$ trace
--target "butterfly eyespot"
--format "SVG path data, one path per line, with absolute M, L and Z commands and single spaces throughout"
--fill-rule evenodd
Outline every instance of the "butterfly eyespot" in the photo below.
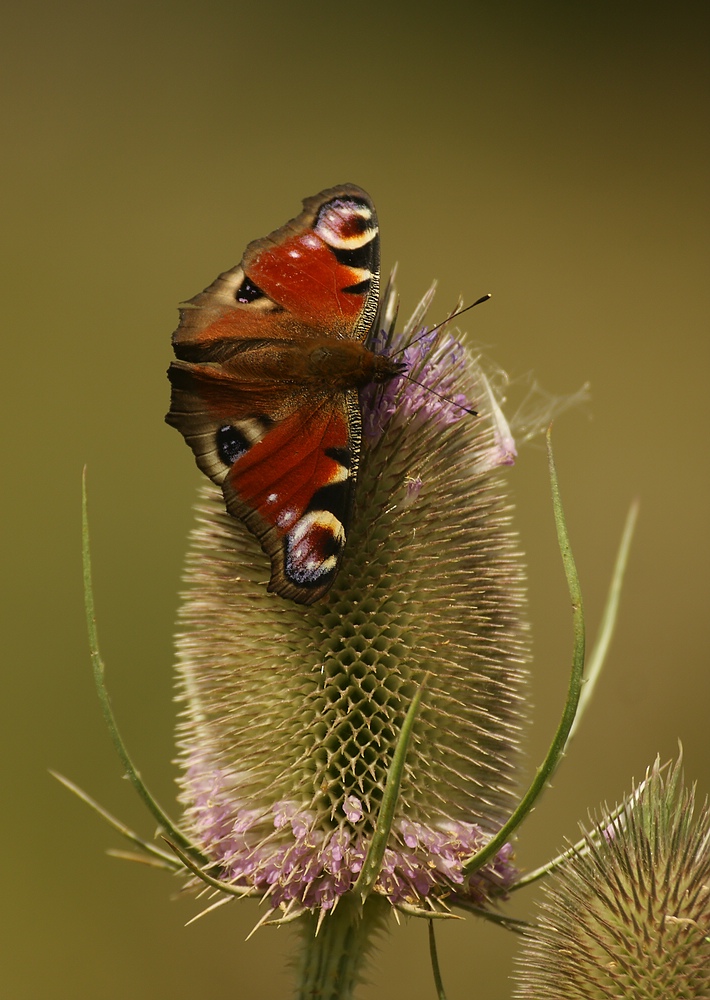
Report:
M 219 456 L 222 462 L 226 465 L 230 467 L 248 450 L 249 445 L 246 439 L 236 428 L 231 425 L 226 425 L 219 428 L 216 435 L 216 445 Z
M 295 584 L 308 587 L 316 585 L 335 572 L 339 558 L 345 544 L 345 531 L 342 524 L 336 516 L 327 510 L 313 510 L 305 514 L 286 537 L 286 548 L 285 571 L 287 577 Z
M 247 304 L 264 297 L 264 292 L 255 285 L 246 277 L 235 294 L 236 300 L 240 303 Z

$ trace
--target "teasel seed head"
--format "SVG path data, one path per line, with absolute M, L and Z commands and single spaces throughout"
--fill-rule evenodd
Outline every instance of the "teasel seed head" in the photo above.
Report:
M 203 854 L 217 865 L 222 879 L 267 899 L 281 917 L 328 912 L 353 888 L 368 850 L 402 723 L 423 677 L 429 675 L 408 751 L 392 828 L 374 891 L 390 904 L 426 913 L 460 900 L 483 905 L 504 894 L 514 875 L 510 845 L 470 879 L 462 874 L 462 861 L 483 845 L 508 817 L 519 789 L 528 655 L 523 566 L 499 469 L 515 458 L 514 441 L 483 369 L 460 343 L 442 328 L 417 340 L 430 295 L 401 334 L 393 333 L 394 298 L 388 292 L 375 348 L 407 361 L 409 375 L 362 392 L 363 441 L 355 507 L 341 569 L 325 599 L 306 607 L 267 593 L 268 563 L 255 538 L 225 512 L 222 498 L 211 484 L 204 487 L 191 549 L 178 646 L 179 696 L 183 704 L 179 735 L 183 824 Z
M 705 1000 L 710 996 L 710 813 L 706 806 L 695 814 L 693 790 L 683 789 L 679 762 L 664 774 L 657 762 L 614 819 L 601 818 L 585 834 L 584 844 L 558 869 L 547 889 L 538 920 L 529 935 L 520 963 L 516 996 L 519 1000 L 601 1000 L 620 997 L 647 1000 L 678 998 Z

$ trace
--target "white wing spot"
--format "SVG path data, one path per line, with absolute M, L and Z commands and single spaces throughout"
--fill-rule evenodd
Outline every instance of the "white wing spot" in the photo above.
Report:
M 278 515 L 277 522 L 278 526 L 283 529 L 289 529 L 294 522 L 297 521 L 297 512 L 292 509 L 287 508 Z M 274 502 L 278 498 L 276 494 L 271 494 L 268 499 L 274 498 Z

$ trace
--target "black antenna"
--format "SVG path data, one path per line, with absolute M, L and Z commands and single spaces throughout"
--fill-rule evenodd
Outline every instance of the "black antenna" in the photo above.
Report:
M 432 328 L 424 331 L 421 335 L 399 350 L 393 353 L 390 357 L 395 357 L 397 353 L 401 353 L 409 347 L 412 346 L 424 338 L 459 316 L 484 302 L 488 301 L 491 297 L 491 293 L 487 293 L 479 298 L 471 304 L 453 313 L 448 317 Z
M 422 388 L 427 392 L 432 394 L 443 401 L 450 405 L 458 408 L 468 414 L 474 416 L 478 416 L 478 411 L 465 406 L 448 397 L 441 394 L 430 387 L 414 379 L 402 371 L 399 376 L 404 378 Z

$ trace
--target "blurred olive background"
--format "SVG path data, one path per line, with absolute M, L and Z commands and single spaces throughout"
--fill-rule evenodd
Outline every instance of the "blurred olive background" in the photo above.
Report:
M 5 597 L 3 855 L 5 862 L 0 993 L 12 998 L 288 997 L 291 931 L 267 929 L 244 941 L 261 912 L 250 902 L 230 905 L 185 928 L 201 906 L 165 874 L 105 857 L 120 838 L 48 776 L 49 766 L 69 776 L 147 836 L 153 827 L 120 775 L 92 687 L 82 609 L 79 524 L 81 468 L 87 462 L 98 617 L 115 711 L 145 778 L 163 802 L 174 802 L 171 637 L 198 473 L 182 439 L 163 423 L 175 306 L 239 260 L 244 245 L 298 213 L 301 199 L 339 181 L 354 181 L 369 190 L 379 209 L 385 271 L 397 260 L 405 314 L 434 277 L 440 281 L 434 316 L 441 319 L 461 292 L 467 302 L 490 290 L 493 300 L 466 318 L 466 331 L 515 379 L 533 374 L 551 394 L 569 394 L 590 381 L 592 401 L 560 417 L 554 430 L 562 488 L 592 631 L 598 621 L 625 512 L 635 495 L 643 503 L 614 646 L 597 697 L 557 779 L 521 834 L 520 863 L 532 867 L 551 857 L 590 809 L 624 794 L 656 756 L 672 758 L 683 740 L 687 775 L 708 792 L 708 401 L 707 8 L 704 4 L 421 3 L 356 7 L 325 3 L 124 2 L 120 5 L 72 1 L 16 5 L 4 13 L 2 239 L 5 466 Z M 570 616 L 553 529 L 544 453 L 540 444 L 525 447 L 509 477 L 530 569 L 530 612 L 535 638 L 530 770 L 543 754 L 563 704 L 570 653 Z M 470 919 L 438 931 L 448 997 L 507 998 L 515 940 Z M 411 920 L 384 939 L 363 997 L 432 998 L 424 925 Z M 525 913 L 532 893 L 512 910 Z

